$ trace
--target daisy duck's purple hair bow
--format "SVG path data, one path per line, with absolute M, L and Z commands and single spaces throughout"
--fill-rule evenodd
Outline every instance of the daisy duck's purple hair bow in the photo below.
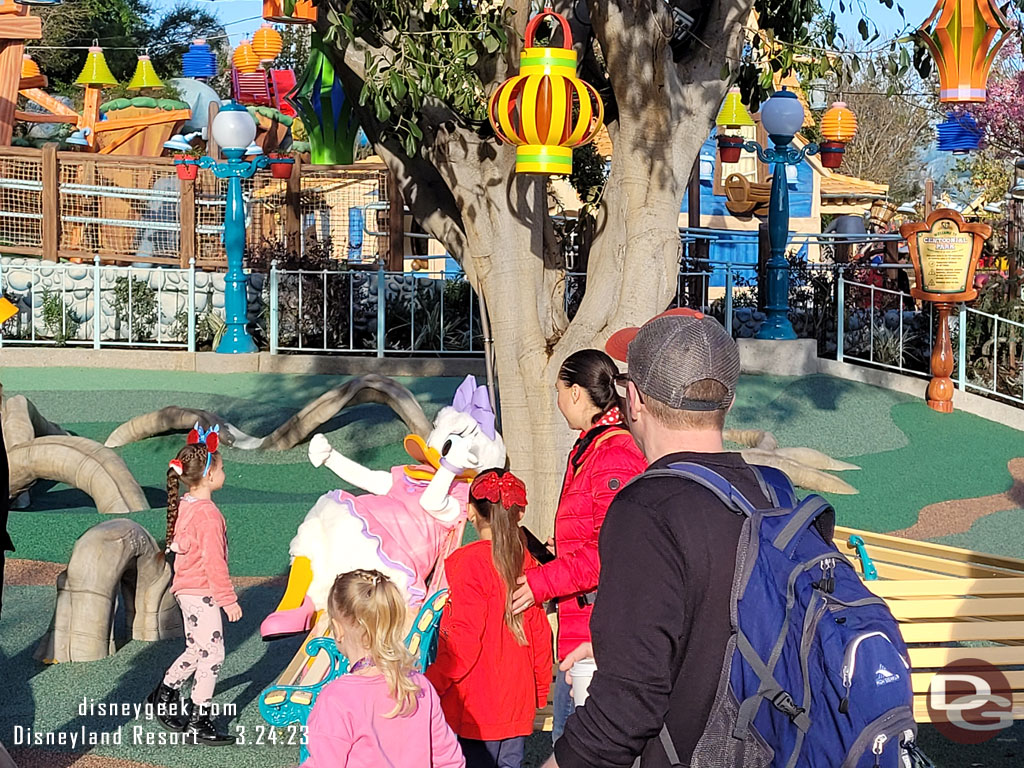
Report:
M 486 386 L 477 386 L 474 376 L 468 375 L 458 388 L 454 396 L 452 406 L 455 410 L 469 414 L 478 424 L 482 432 L 489 438 L 493 440 L 496 436 L 495 425 L 495 415 L 491 407 L 488 392 Z

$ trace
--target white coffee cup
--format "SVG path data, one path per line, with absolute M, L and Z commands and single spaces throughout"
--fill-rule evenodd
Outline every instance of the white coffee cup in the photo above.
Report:
M 597 667 L 594 659 L 582 659 L 574 663 L 570 669 L 570 673 L 572 680 L 572 697 L 576 706 L 582 706 L 587 698 L 589 685 Z

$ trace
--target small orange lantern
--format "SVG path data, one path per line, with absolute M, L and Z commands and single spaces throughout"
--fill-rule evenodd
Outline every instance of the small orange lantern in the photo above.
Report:
M 317 8 L 312 0 L 295 0 L 291 13 L 287 13 L 285 9 L 285 0 L 263 0 L 263 17 L 266 21 L 285 24 L 312 24 L 317 22 Z
M 259 30 L 257 30 L 253 36 L 252 45 L 253 50 L 261 62 L 273 61 L 281 52 L 283 48 L 283 42 L 280 34 L 269 24 L 263 24 Z
M 247 74 L 255 73 L 259 68 L 260 61 L 252 46 L 251 41 L 247 40 L 243 40 L 241 44 L 236 48 L 233 54 L 232 61 L 234 66 L 240 73 Z
M 1010 39 L 1008 22 L 995 0 L 938 0 L 931 14 L 918 31 L 918 35 L 929 48 L 940 77 L 940 101 L 960 103 L 981 102 L 986 101 L 987 79 L 996 55 L 1003 44 Z
M 21 78 L 25 79 L 35 77 L 41 75 L 41 71 L 37 63 L 33 60 L 29 54 L 24 54 L 23 57 L 21 72 Z
M 822 165 L 827 168 L 836 168 L 840 167 L 846 144 L 854 138 L 857 130 L 857 121 L 855 115 L 844 102 L 836 102 L 823 116 L 821 124 L 821 133 L 824 140 L 820 145 L 820 153 Z
M 557 174 L 570 174 L 572 170 L 572 149 L 592 140 L 603 123 L 603 105 L 596 89 L 576 76 L 577 55 L 572 46 L 572 37 L 567 20 L 549 8 L 531 19 L 525 30 L 525 45 L 520 57 L 520 73 L 502 83 L 491 97 L 489 105 L 489 120 L 499 139 L 504 143 L 516 145 L 516 171 L 524 173 Z M 563 47 L 535 47 L 534 37 L 541 22 L 549 17 L 555 19 L 562 27 Z

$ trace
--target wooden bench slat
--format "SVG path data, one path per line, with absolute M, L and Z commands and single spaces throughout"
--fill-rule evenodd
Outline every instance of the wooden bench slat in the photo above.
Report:
M 962 579 L 951 578 L 894 580 L 890 581 L 882 580 L 864 583 L 875 594 L 884 598 L 943 596 L 955 597 L 973 595 L 1013 595 L 1024 596 L 1024 577 L 1020 578 Z
M 927 693 L 930 684 L 935 672 L 912 672 L 911 678 L 912 689 L 915 694 L 919 693 L 923 694 Z M 1016 691 L 1020 691 L 1024 690 L 1024 671 L 1014 670 L 1002 672 L 1006 678 L 1011 690 Z
M 962 641 L 1024 641 L 1024 621 L 987 621 L 967 620 L 965 621 L 933 622 L 920 622 L 916 621 L 901 623 L 900 629 L 906 643 Z
M 927 707 L 927 694 L 923 693 L 914 696 L 914 715 L 915 719 L 919 724 L 924 723 L 931 723 L 932 719 Z M 1024 719 L 1024 693 L 1014 693 L 1012 697 L 1012 713 L 1013 719 L 1018 720 Z
M 983 647 L 910 648 L 910 661 L 914 670 L 933 668 L 939 668 L 953 661 L 969 659 L 975 659 L 987 662 L 994 665 L 1005 665 L 1020 666 L 1024 665 L 1024 647 L 997 646 Z
M 931 618 L 943 619 L 973 616 L 991 616 L 1020 617 L 1024 616 L 1024 598 L 962 598 L 958 599 L 918 599 L 910 600 L 894 599 L 887 601 L 889 607 L 898 620 L 902 621 L 910 619 Z
M 986 554 L 971 550 L 866 531 L 837 526 L 835 530 L 835 540 L 841 544 L 840 549 L 848 552 L 852 551 L 846 543 L 851 535 L 860 535 L 868 546 L 869 553 L 874 557 L 873 547 L 940 557 L 955 561 L 972 563 L 1015 571 L 1024 576 L 1024 559 L 1013 558 Z

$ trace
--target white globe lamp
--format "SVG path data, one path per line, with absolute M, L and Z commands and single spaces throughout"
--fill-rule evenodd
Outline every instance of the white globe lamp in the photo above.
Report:
M 766 101 L 761 110 L 761 119 L 762 125 L 769 136 L 787 137 L 792 138 L 802 127 L 805 119 L 804 108 L 794 93 L 785 89 L 776 92 Z
M 255 121 L 244 107 L 234 102 L 229 102 L 222 106 L 214 118 L 212 128 L 213 138 L 217 145 L 226 150 L 238 150 L 243 152 L 253 143 L 257 131 Z

